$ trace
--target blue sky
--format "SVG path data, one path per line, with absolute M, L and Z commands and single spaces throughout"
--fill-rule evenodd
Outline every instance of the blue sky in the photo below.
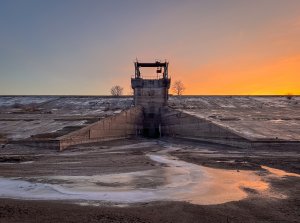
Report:
M 300 0 L 227 0 L 187 1 L 167 0 L 157 1 L 109 0 L 0 0 L 0 94 L 80 94 L 96 95 L 109 94 L 109 90 L 112 85 L 119 84 L 125 88 L 125 93 L 130 93 L 130 77 L 134 72 L 133 61 L 137 58 L 142 61 L 152 61 L 156 59 L 168 59 L 170 63 L 170 72 L 173 79 L 181 79 L 187 86 L 187 93 L 194 94 L 261 94 L 296 93 L 299 86 L 297 76 L 299 69 L 300 48 L 299 43 L 300 35 Z M 281 75 L 289 77 L 283 89 Z M 275 76 L 274 83 L 270 83 L 269 78 Z

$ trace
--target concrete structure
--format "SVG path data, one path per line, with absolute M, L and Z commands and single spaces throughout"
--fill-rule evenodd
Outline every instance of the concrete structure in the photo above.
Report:
M 14 141 L 9 141 L 12 143 L 36 147 L 41 148 L 47 148 L 54 149 L 63 150 L 73 145 L 83 144 L 97 142 L 105 141 L 135 137 L 141 134 L 143 127 L 143 118 L 142 108 L 139 106 L 135 106 L 135 107 L 128 109 L 117 114 L 103 119 L 92 124 L 86 126 L 74 131 L 68 133 L 59 137 L 54 138 L 44 137 L 31 137 L 26 139 Z
M 142 127 L 142 109 L 140 106 L 136 106 L 136 107 L 126 110 L 118 114 L 104 119 L 78 130 L 58 138 L 60 151 L 72 145 L 88 143 L 104 141 L 133 137 L 139 135 L 141 131 Z
M 168 99 L 168 92 L 171 81 L 168 75 L 168 62 L 141 63 L 135 62 L 135 76 L 130 80 L 134 91 L 134 97 L 103 97 L 93 97 L 23 96 L 6 96 L 0 97 L 0 144 L 17 143 L 42 148 L 54 148 L 62 150 L 76 144 L 90 143 L 138 136 L 155 137 L 165 136 L 216 143 L 245 148 L 295 148 L 300 149 L 300 97 L 295 96 L 291 98 L 280 96 L 175 96 Z M 150 78 L 142 76 L 140 69 L 144 67 L 156 68 L 156 75 Z
M 246 139 L 242 137 L 238 134 L 228 130 L 224 128 L 206 120 L 190 115 L 189 114 L 172 109 L 167 108 L 163 110 L 162 121 L 162 132 L 164 136 L 168 136 L 180 138 L 193 139 L 204 141 L 213 142 L 218 142 L 226 141 L 230 145 L 234 144 L 230 142 L 238 143 L 236 142 L 244 142 Z
M 134 102 L 135 106 L 142 106 L 144 119 L 143 124 L 143 135 L 147 137 L 159 137 L 161 134 L 161 109 L 167 105 L 168 95 L 168 88 L 169 90 L 171 80 L 168 76 L 168 62 L 159 62 L 157 61 L 153 63 L 143 63 L 135 62 L 135 76 L 131 80 L 131 84 L 134 91 Z M 156 77 L 146 78 L 142 77 L 140 69 L 142 67 L 153 67 L 157 69 Z
M 109 117 L 76 131 L 74 131 L 58 138 L 60 151 L 72 145 L 124 138 L 129 138 L 133 136 L 140 135 L 151 137 L 157 137 L 161 136 L 161 113 L 163 108 L 167 105 L 168 95 L 168 90 L 170 86 L 170 79 L 168 76 L 168 62 L 143 63 L 135 62 L 135 77 L 131 79 L 132 87 L 134 90 L 134 103 L 135 107 L 122 112 L 122 113 Z M 140 70 L 141 67 L 155 67 L 157 72 L 156 78 L 142 78 Z
M 229 126 L 224 126 L 207 119 L 199 117 L 195 115 L 182 111 L 169 108 L 165 108 L 162 113 L 162 128 L 162 135 L 164 136 L 207 142 L 222 144 L 236 147 L 245 148 L 261 148 L 265 149 L 272 148 L 289 149 L 291 148 L 296 149 L 300 149 L 300 143 L 299 139 L 279 139 L 278 137 L 266 138 L 262 138 L 250 136 L 241 131 L 234 129 Z M 248 128 L 252 129 L 251 128 L 251 123 L 248 123 Z

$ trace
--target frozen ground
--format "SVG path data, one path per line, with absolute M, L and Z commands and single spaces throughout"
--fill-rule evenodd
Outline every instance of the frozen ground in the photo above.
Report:
M 6 139 L 15 139 L 13 140 L 24 139 L 33 136 L 33 137 L 54 138 L 72 131 L 103 118 L 120 112 L 132 106 L 132 99 L 127 97 L 118 98 L 106 97 L 67 97 L 45 96 L 2 96 L 0 99 L 0 141 Z
M 24 139 L 31 136 L 35 137 L 52 138 L 62 135 L 105 117 L 118 113 L 132 106 L 133 102 L 132 97 L 124 97 L 118 98 L 90 96 L 75 97 L 67 96 L 62 97 L 54 96 L 2 96 L 0 99 L 0 140 L 11 139 Z M 246 96 L 186 96 L 182 97 L 170 97 L 168 106 L 208 120 L 229 129 L 246 138 L 258 140 L 281 140 L 300 141 L 300 97 L 272 96 L 268 97 Z
M 36 148 L 19 144 L 1 144 L 0 152 L 0 222 L 32 222 L 38 219 L 43 222 L 185 222 L 227 222 L 299 222 L 300 172 L 299 150 L 285 150 L 273 148 L 256 150 L 229 147 L 164 138 L 163 140 L 149 140 L 141 139 L 116 141 L 74 146 L 72 149 L 61 152 L 53 150 Z M 0 97 L 0 140 L 26 138 L 32 136 L 50 138 L 76 129 L 105 117 L 119 112 L 132 106 L 132 98 L 84 97 L 46 97 Z M 299 97 L 225 97 L 171 97 L 169 102 L 172 107 L 209 120 L 237 132 L 245 137 L 259 139 L 277 139 L 299 140 Z
M 0 220 L 4 222 L 31 222 L 38 218 L 44 222 L 195 222 L 204 218 L 203 222 L 299 222 L 300 170 L 299 151 L 295 150 L 284 151 L 275 149 L 261 150 L 254 150 L 244 149 L 172 139 L 157 140 L 131 139 L 83 145 L 79 145 L 71 149 L 62 152 L 10 144 L 0 149 Z
M 253 171 L 245 170 L 238 172 L 234 170 L 223 170 L 204 167 L 178 160 L 169 156 L 153 155 L 149 157 L 159 163 L 163 163 L 169 166 L 161 169 L 133 172 L 118 174 L 83 176 L 59 176 L 37 177 L 30 178 L 30 181 L 20 178 L 0 178 L 0 197 L 20 199 L 55 200 L 65 200 L 100 201 L 119 203 L 128 203 L 145 202 L 166 200 L 173 201 L 184 201 L 196 204 L 217 204 L 240 200 L 246 198 L 247 194 L 245 188 L 254 190 L 266 196 L 278 198 L 285 198 L 283 194 L 271 192 L 268 183 L 263 181 L 262 177 L 258 175 Z M 161 180 L 163 184 L 162 186 L 150 188 L 145 185 L 139 185 L 136 183 L 144 180 L 153 181 Z M 288 176 L 291 174 L 279 170 L 267 167 L 272 176 Z M 281 175 L 275 175 L 279 171 Z M 300 175 L 294 174 L 293 175 L 300 177 Z M 50 182 L 48 183 L 39 183 L 41 182 Z
M 271 191 L 269 179 L 273 177 L 279 178 L 288 176 L 300 177 L 297 173 L 290 173 L 267 166 L 255 167 L 246 162 L 241 164 L 249 168 L 228 168 L 222 169 L 202 166 L 178 159 L 175 155 L 183 152 L 189 154 L 196 152 L 200 154 L 210 152 L 207 157 L 215 153 L 220 154 L 218 147 L 208 146 L 193 147 L 184 145 L 177 145 L 162 141 L 125 141 L 123 146 L 116 145 L 97 148 L 98 146 L 85 147 L 85 150 L 74 150 L 64 153 L 37 154 L 27 161 L 13 162 L 13 155 L 8 153 L 6 162 L 0 162 L 1 169 L 0 174 L 7 177 L 0 177 L 0 197 L 5 198 L 48 200 L 70 200 L 74 202 L 81 201 L 88 202 L 92 201 L 120 203 L 131 203 L 157 201 L 184 201 L 189 203 L 206 205 L 211 204 L 219 204 L 248 198 L 248 191 L 253 191 L 261 196 L 279 199 L 285 199 L 286 195 L 277 191 Z M 107 165 L 111 163 L 113 159 L 119 159 L 124 156 L 125 165 L 133 165 L 130 161 L 132 155 L 139 157 L 141 161 L 145 160 L 144 170 L 140 167 L 143 163 L 137 163 L 131 168 L 125 168 L 119 173 L 117 163 L 107 170 Z M 234 159 L 224 160 L 223 164 L 233 165 L 237 164 Z M 93 164 L 97 159 L 99 163 L 105 156 L 107 160 L 102 167 L 97 164 Z M 49 170 L 45 171 L 38 167 L 42 165 Z M 222 161 L 214 160 L 219 166 Z M 8 148 L 1 153 L 9 152 Z M 27 152 L 24 148 L 24 158 Z M 256 156 L 262 154 L 257 152 Z M 69 172 L 63 170 L 68 168 Z M 21 167 L 22 171 L 17 167 Z

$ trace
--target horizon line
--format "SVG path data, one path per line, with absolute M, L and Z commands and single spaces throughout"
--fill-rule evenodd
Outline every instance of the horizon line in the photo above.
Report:
M 169 94 L 169 96 L 174 97 L 214 97 L 219 96 L 219 97 L 223 96 L 224 97 L 265 97 L 284 97 L 289 96 L 296 97 L 300 97 L 300 94 L 274 94 L 256 94 L 258 95 L 252 94 L 215 94 L 207 95 L 203 94 L 195 95 L 177 95 Z M 118 96 L 108 95 L 80 95 L 74 94 L 66 95 L 44 94 L 27 94 L 29 95 L 23 94 L 6 94 L 8 95 L 2 94 L 4 95 L 0 95 L 0 97 L 34 97 L 38 96 L 45 97 L 106 97 L 117 98 L 128 97 L 132 97 L 135 95 L 122 95 Z

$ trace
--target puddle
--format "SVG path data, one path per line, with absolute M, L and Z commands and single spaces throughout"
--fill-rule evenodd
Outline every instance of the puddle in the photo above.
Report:
M 244 199 L 248 196 L 247 191 L 253 191 L 271 196 L 268 190 L 269 184 L 263 180 L 262 176 L 257 175 L 255 171 L 243 170 L 238 172 L 234 170 L 215 169 L 201 166 L 185 162 L 169 155 L 168 152 L 177 148 L 167 148 L 158 152 L 146 155 L 152 160 L 165 165 L 158 169 L 126 173 L 88 176 L 59 176 L 27 178 L 0 178 L 0 197 L 24 199 L 53 200 L 72 200 L 76 201 L 81 200 L 83 205 L 100 202 L 111 202 L 122 204 L 167 200 L 174 201 L 185 201 L 190 203 L 207 205 L 212 204 L 217 204 Z M 272 168 L 262 167 L 273 173 L 278 175 L 283 174 Z
M 245 170 L 240 171 L 232 170 L 217 169 L 200 166 L 182 161 L 172 159 L 171 161 L 168 157 L 158 156 L 149 156 L 152 160 L 170 165 L 173 172 L 176 167 L 179 171 L 176 173 L 169 174 L 173 179 L 173 185 L 175 189 L 172 192 L 175 199 L 196 204 L 217 204 L 240 200 L 246 198 L 248 195 L 244 189 L 245 188 L 249 188 L 259 193 L 266 193 L 270 185 L 253 171 Z M 176 180 L 174 176 L 178 178 Z
M 300 177 L 300 174 L 292 173 L 287 172 L 282 170 L 269 167 L 265 166 L 261 166 L 261 167 L 269 172 L 274 175 L 278 177 L 282 177 L 291 176 Z

